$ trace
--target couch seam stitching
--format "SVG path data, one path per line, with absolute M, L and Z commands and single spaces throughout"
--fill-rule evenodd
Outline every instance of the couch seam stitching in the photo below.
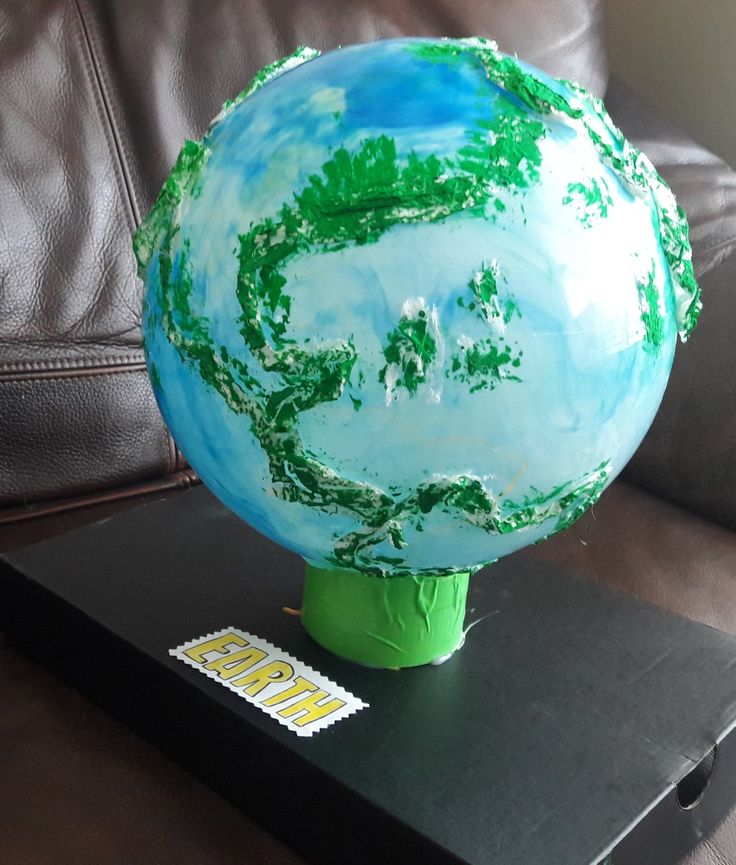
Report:
M 102 357 L 85 360 L 63 359 L 43 361 L 13 361 L 0 364 L 0 377 L 8 373 L 13 374 L 21 372 L 48 372 L 56 370 L 65 371 L 77 370 L 82 371 L 86 369 L 100 367 L 115 368 L 142 364 L 145 360 L 143 350 L 117 358 L 106 359 Z
M 46 375 L 25 375 L 21 373 L 10 375 L 0 376 L 0 387 L 10 384 L 37 383 L 56 383 L 70 380 L 120 375 L 130 375 L 142 373 L 146 373 L 146 364 L 142 362 L 138 364 L 133 364 L 112 368 L 89 368 L 82 370 L 71 370 L 65 375 L 59 374 L 59 371 L 53 371 Z
M 95 42 L 81 7 L 82 0 L 71 0 L 78 18 L 80 35 L 83 49 L 83 61 L 91 80 L 94 99 L 100 116 L 101 124 L 115 166 L 114 172 L 121 196 L 133 229 L 137 227 L 139 220 L 138 210 L 124 156 L 124 150 L 114 122 L 114 116 L 104 81 L 104 77 L 95 48 Z

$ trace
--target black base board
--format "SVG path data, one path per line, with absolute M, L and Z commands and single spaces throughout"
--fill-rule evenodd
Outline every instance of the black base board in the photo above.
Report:
M 675 865 L 726 813 L 736 796 L 736 638 L 559 572 L 518 553 L 472 578 L 469 620 L 480 620 L 469 633 L 465 647 L 443 666 L 394 671 L 369 670 L 341 661 L 315 645 L 282 606 L 299 607 L 303 564 L 235 519 L 203 489 L 195 489 L 0 558 L 0 626 L 13 642 L 130 726 L 315 863 L 400 862 L 445 865 L 594 865 L 610 856 L 611 865 Z M 167 654 L 178 644 L 231 625 L 260 636 L 313 667 L 371 705 L 310 738 L 299 738 L 241 698 Z M 715 762 L 706 756 L 718 742 Z

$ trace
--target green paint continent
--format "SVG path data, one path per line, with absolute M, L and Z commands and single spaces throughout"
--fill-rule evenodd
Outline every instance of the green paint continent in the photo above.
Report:
M 437 355 L 437 342 L 431 331 L 427 310 L 419 309 L 413 316 L 402 316 L 396 329 L 387 334 L 387 343 L 383 352 L 387 364 L 379 372 L 379 381 L 393 392 L 398 387 L 404 387 L 412 397 L 416 394 L 418 386 L 427 380 L 429 368 Z M 392 368 L 398 371 L 395 379 L 392 383 L 388 376 Z
M 513 531 L 534 523 L 538 518 L 539 513 L 547 514 L 547 518 L 556 517 L 556 522 L 547 537 L 559 533 L 570 526 L 598 501 L 608 481 L 611 471 L 610 461 L 605 461 L 574 483 L 569 482 L 558 486 L 547 492 L 536 491 L 524 497 L 521 501 L 513 503 L 506 501 L 506 507 L 510 509 L 510 514 L 505 523 L 505 531 Z
M 458 167 L 485 179 L 488 184 L 514 191 L 524 189 L 539 181 L 542 158 L 538 142 L 547 134 L 544 125 L 510 104 L 504 114 L 500 114 L 491 121 L 480 121 L 478 129 L 468 133 L 470 143 L 459 150 Z
M 648 274 L 646 282 L 637 283 L 641 316 L 645 332 L 645 346 L 650 350 L 658 349 L 664 341 L 666 321 L 660 307 L 660 293 L 656 280 L 654 266 Z
M 500 344 L 489 337 L 475 342 L 467 347 L 463 347 L 452 357 L 450 373 L 452 377 L 468 385 L 471 393 L 486 389 L 491 390 L 503 381 L 521 382 L 523 380 L 513 372 L 521 363 L 519 356 L 513 354 L 511 348 L 506 344 Z
M 328 251 L 375 241 L 394 225 L 440 220 L 460 211 L 475 209 L 479 214 L 490 197 L 482 175 L 457 172 L 448 175 L 448 166 L 432 155 L 423 158 L 411 153 L 403 166 L 397 158 L 395 140 L 385 135 L 363 141 L 356 152 L 350 153 L 342 146 L 322 168 L 322 175 L 310 175 L 308 186 L 295 196 L 296 207 L 283 206 L 281 221 L 289 235 L 303 237 L 308 247 Z
M 586 228 L 590 228 L 597 219 L 607 218 L 609 209 L 613 203 L 604 181 L 600 179 L 591 178 L 588 182 L 573 182 L 567 185 L 567 195 L 562 198 L 563 205 L 576 205 L 576 218 Z
M 182 201 L 188 195 L 194 195 L 198 185 L 202 169 L 209 151 L 205 143 L 187 140 L 182 147 L 174 167 L 164 184 L 150 212 L 134 234 L 133 247 L 140 275 L 143 279 L 157 249 L 161 246 Z
M 502 296 L 498 290 L 499 270 L 497 262 L 493 262 L 491 265 L 485 266 L 478 271 L 468 285 L 472 292 L 474 299 L 467 307 L 471 309 L 477 308 L 479 317 L 488 323 L 493 324 L 501 322 L 505 325 L 509 323 L 514 316 L 520 316 L 520 312 L 515 298 L 507 292 Z
M 522 352 L 517 348 L 512 348 L 501 335 L 514 316 L 520 316 L 518 305 L 510 293 L 500 294 L 498 285 L 499 277 L 498 263 L 494 263 L 479 270 L 468 284 L 473 299 L 466 303 L 461 296 L 458 300 L 458 305 L 477 315 L 486 324 L 494 335 L 478 340 L 468 340 L 453 354 L 447 376 L 468 384 L 471 393 L 486 389 L 491 390 L 503 381 L 522 381 L 516 373 L 521 364 Z

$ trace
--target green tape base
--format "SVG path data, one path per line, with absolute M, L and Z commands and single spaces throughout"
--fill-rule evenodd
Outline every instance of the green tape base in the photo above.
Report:
M 462 643 L 469 572 L 437 577 L 406 577 L 380 578 L 345 569 L 320 569 L 307 564 L 302 619 L 304 626 L 313 639 L 334 654 L 366 666 L 386 668 L 412 667 L 430 663 L 454 652 Z

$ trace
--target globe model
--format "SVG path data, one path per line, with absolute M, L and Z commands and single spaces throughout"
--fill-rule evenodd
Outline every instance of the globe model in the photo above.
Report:
M 400 39 L 344 48 L 322 56 L 306 48 L 262 71 L 243 94 L 225 107 L 200 143 L 188 142 L 134 244 L 146 290 L 144 333 L 150 375 L 162 413 L 183 452 L 211 490 L 245 521 L 324 571 L 341 569 L 377 578 L 427 580 L 467 572 L 564 528 L 584 512 L 628 461 L 653 419 L 669 376 L 678 332 L 686 339 L 700 310 L 684 215 L 649 161 L 614 126 L 600 101 L 571 82 L 559 81 L 501 53 L 486 40 Z

